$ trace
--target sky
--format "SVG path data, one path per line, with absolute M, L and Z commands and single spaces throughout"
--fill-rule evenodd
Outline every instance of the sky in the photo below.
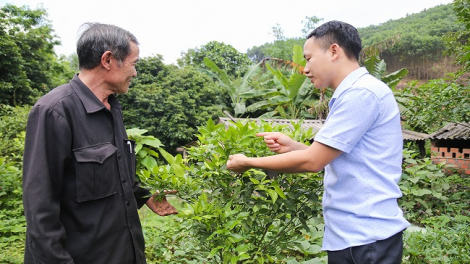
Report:
M 48 18 L 62 44 L 54 49 L 57 54 L 69 55 L 75 52 L 79 29 L 82 24 L 88 22 L 98 22 L 116 25 L 133 33 L 140 43 L 140 58 L 161 54 L 166 64 L 176 63 L 182 52 L 202 46 L 211 41 L 216 41 L 231 45 L 240 52 L 244 53 L 250 48 L 274 41 L 272 28 L 278 25 L 282 28 L 285 37 L 303 37 L 303 19 L 314 16 L 324 19 L 322 22 L 333 20 L 344 21 L 358 28 L 366 27 L 370 25 L 378 25 L 392 19 L 398 19 L 441 4 L 449 4 L 453 0 L 338 0 L 334 1 L 324 0 L 229 0 L 80 0 L 0 0 L 0 6 L 10 3 L 19 6 L 26 5 L 33 9 L 42 5 L 48 12 Z

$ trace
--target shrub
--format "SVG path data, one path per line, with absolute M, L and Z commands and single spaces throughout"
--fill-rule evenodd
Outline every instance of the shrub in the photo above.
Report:
M 295 259 L 322 257 L 326 254 L 321 253 L 317 244 L 322 232 L 317 223 L 320 212 L 319 196 L 322 191 L 322 178 L 317 174 L 280 174 L 252 169 L 244 173 L 234 173 L 226 169 L 226 162 L 230 154 L 243 153 L 249 156 L 264 156 L 272 154 L 264 144 L 262 138 L 256 138 L 255 133 L 263 131 L 283 131 L 297 140 L 307 143 L 312 136 L 311 131 L 301 131 L 301 124 L 292 124 L 294 128 L 291 132 L 284 126 L 272 126 L 264 122 L 260 127 L 254 122 L 237 122 L 227 128 L 222 124 L 215 125 L 211 119 L 206 126 L 199 128 L 198 145 L 190 148 L 188 159 L 183 162 L 180 156 L 174 157 L 159 151 L 168 160 L 168 165 L 160 165 L 155 161 L 154 166 L 143 165 L 140 173 L 143 183 L 155 189 L 184 189 L 176 194 L 183 202 L 179 216 L 183 218 L 182 225 L 195 243 L 179 249 L 192 258 L 205 259 L 215 263 L 280 263 L 289 257 Z

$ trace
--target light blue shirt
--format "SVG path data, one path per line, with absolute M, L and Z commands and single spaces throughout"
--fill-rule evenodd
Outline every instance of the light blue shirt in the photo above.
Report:
M 408 222 L 404 219 L 402 211 L 397 204 L 397 200 L 402 194 L 397 184 L 401 176 L 402 153 L 403 143 L 399 110 L 393 94 L 389 87 L 368 73 L 365 68 L 359 68 L 348 75 L 336 89 L 329 104 L 330 112 L 322 128 L 315 136 L 314 140 L 344 152 L 325 168 L 323 204 L 325 227 L 322 250 L 341 250 L 349 247 L 363 245 L 388 238 L 409 226 Z

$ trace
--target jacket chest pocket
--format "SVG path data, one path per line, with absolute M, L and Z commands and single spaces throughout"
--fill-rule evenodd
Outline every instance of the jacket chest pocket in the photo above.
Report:
M 88 146 L 73 150 L 76 160 L 76 196 L 77 202 L 81 202 L 99 199 L 112 195 L 116 193 L 116 182 L 118 178 L 118 166 L 115 155 L 116 155 L 117 148 L 110 143 L 103 143 L 98 145 Z

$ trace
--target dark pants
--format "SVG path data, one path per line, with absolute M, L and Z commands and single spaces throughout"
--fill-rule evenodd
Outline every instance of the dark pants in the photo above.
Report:
M 384 240 L 380 240 L 370 244 L 352 247 L 337 251 L 328 251 L 328 264 L 400 264 L 403 256 L 403 245 L 402 236 L 403 232 L 401 231 L 393 236 Z

